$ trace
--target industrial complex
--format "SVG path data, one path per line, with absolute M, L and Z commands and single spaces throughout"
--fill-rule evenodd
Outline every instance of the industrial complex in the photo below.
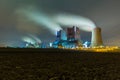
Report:
M 87 46 L 87 42 L 83 43 L 82 42 L 80 34 L 80 29 L 78 27 L 74 26 L 73 27 L 69 27 L 65 29 L 67 30 L 60 30 L 56 31 L 56 38 L 53 42 L 49 44 L 49 47 L 58 48 L 60 47 L 69 48 L 84 47 L 96 47 L 103 46 L 103 43 L 101 33 L 101 28 L 97 27 L 92 30 L 92 32 L 91 45 L 89 46 Z M 37 47 L 41 47 L 39 46 L 40 44 L 41 43 L 36 43 L 38 42 L 31 44 L 33 43 L 28 42 L 26 45 L 26 47 L 31 47 L 29 46 Z
M 56 31 L 56 36 L 54 37 L 56 37 L 54 41 L 48 44 L 41 43 L 35 42 L 36 43 L 27 42 L 26 45 L 27 48 L 53 48 L 68 49 L 80 50 L 89 51 L 104 52 L 113 51 L 119 49 L 119 47 L 115 46 L 109 47 L 111 46 L 106 46 L 103 44 L 101 32 L 101 28 L 99 27 L 95 27 L 92 31 L 91 36 L 92 34 L 91 41 L 89 44 L 91 45 L 88 45 L 88 42 L 83 43 L 81 39 L 80 33 L 80 29 L 78 27 L 74 26 L 73 27 L 69 27 L 64 30 L 60 30 Z

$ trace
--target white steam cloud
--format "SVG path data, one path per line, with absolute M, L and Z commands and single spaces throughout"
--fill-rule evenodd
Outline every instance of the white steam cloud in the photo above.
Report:
M 35 35 L 29 34 L 29 36 L 31 36 L 37 43 L 41 43 L 42 41 L 37 37 Z
M 37 24 L 41 25 L 41 26 L 46 28 L 51 31 L 52 34 L 56 35 L 56 31 L 63 29 L 59 26 L 62 25 L 64 27 L 69 27 L 76 26 L 80 28 L 80 29 L 85 31 L 89 31 L 89 32 L 93 30 L 96 26 L 94 23 L 94 22 L 87 18 L 80 16 L 73 15 L 69 14 L 55 14 L 51 16 L 52 15 L 48 15 L 43 12 L 39 10 L 39 11 L 32 7 L 32 8 L 30 7 L 26 7 L 28 8 L 20 8 L 18 12 L 17 10 L 17 12 L 24 15 L 30 20 Z
M 37 43 L 41 43 L 41 41 L 38 37 L 34 36 L 36 35 L 28 34 L 28 36 L 24 37 L 22 37 L 22 39 L 25 43 L 26 42 L 33 44 Z
M 33 8 L 23 8 L 25 9 L 21 9 L 17 12 L 24 14 L 29 20 L 33 21 L 38 24 L 43 26 L 51 31 L 51 33 L 55 35 L 56 31 L 63 29 L 60 27 L 61 26 L 57 24 L 50 19 L 46 14 L 41 11 L 36 10 Z
M 94 23 L 95 22 L 93 22 L 89 19 L 81 16 L 77 16 L 68 14 L 56 14 L 58 15 L 53 15 L 53 17 L 52 17 L 55 22 L 66 27 L 67 25 L 67 27 L 76 26 L 80 28 L 81 30 L 88 31 L 92 31 L 94 27 L 95 28 L 96 27 Z
M 28 43 L 35 44 L 37 42 L 35 40 L 29 37 L 23 37 L 22 39 L 23 41 Z

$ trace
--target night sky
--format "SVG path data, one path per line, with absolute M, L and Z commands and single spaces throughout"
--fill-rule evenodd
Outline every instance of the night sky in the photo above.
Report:
M 55 37 L 50 31 L 50 30 L 43 25 L 38 24 L 35 22 L 31 20 L 27 20 L 29 19 L 23 14 L 18 13 L 18 12 L 21 8 L 23 9 L 27 7 L 34 7 L 37 11 L 41 11 L 41 10 L 46 14 L 64 13 L 68 13 L 76 15 L 81 16 L 88 18 L 93 21 L 96 25 L 97 26 L 102 28 L 102 35 L 104 43 L 104 44 L 109 45 L 116 45 L 120 46 L 120 23 L 120 0 L 0 0 L 0 45 L 18 46 L 22 46 L 24 43 L 24 41 L 22 41 L 22 37 L 27 36 L 31 37 L 27 34 L 31 34 L 36 36 L 42 40 L 43 42 L 52 41 L 56 38 Z M 89 32 L 81 31 L 81 37 L 83 41 L 90 41 L 91 33 L 92 32 Z M 61 27 L 63 27 L 62 25 Z

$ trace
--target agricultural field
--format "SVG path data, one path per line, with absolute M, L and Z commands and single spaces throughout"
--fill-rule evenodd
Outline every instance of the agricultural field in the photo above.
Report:
M 120 53 L 95 53 L 91 52 L 75 51 L 64 50 L 44 49 L 45 50 L 39 49 L 21 49 L 23 50 L 15 49 L 0 49 L 0 80 L 120 80 Z

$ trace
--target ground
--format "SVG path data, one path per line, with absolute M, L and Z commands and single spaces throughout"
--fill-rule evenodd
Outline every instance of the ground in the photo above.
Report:
M 47 50 L 35 50 L 30 49 L 21 51 L 13 50 L 8 50 L 4 51 L 0 50 L 0 80 L 120 80 L 120 53 L 101 53 L 83 52 L 72 51 L 56 50 L 52 50 L 50 51 L 46 49 Z

